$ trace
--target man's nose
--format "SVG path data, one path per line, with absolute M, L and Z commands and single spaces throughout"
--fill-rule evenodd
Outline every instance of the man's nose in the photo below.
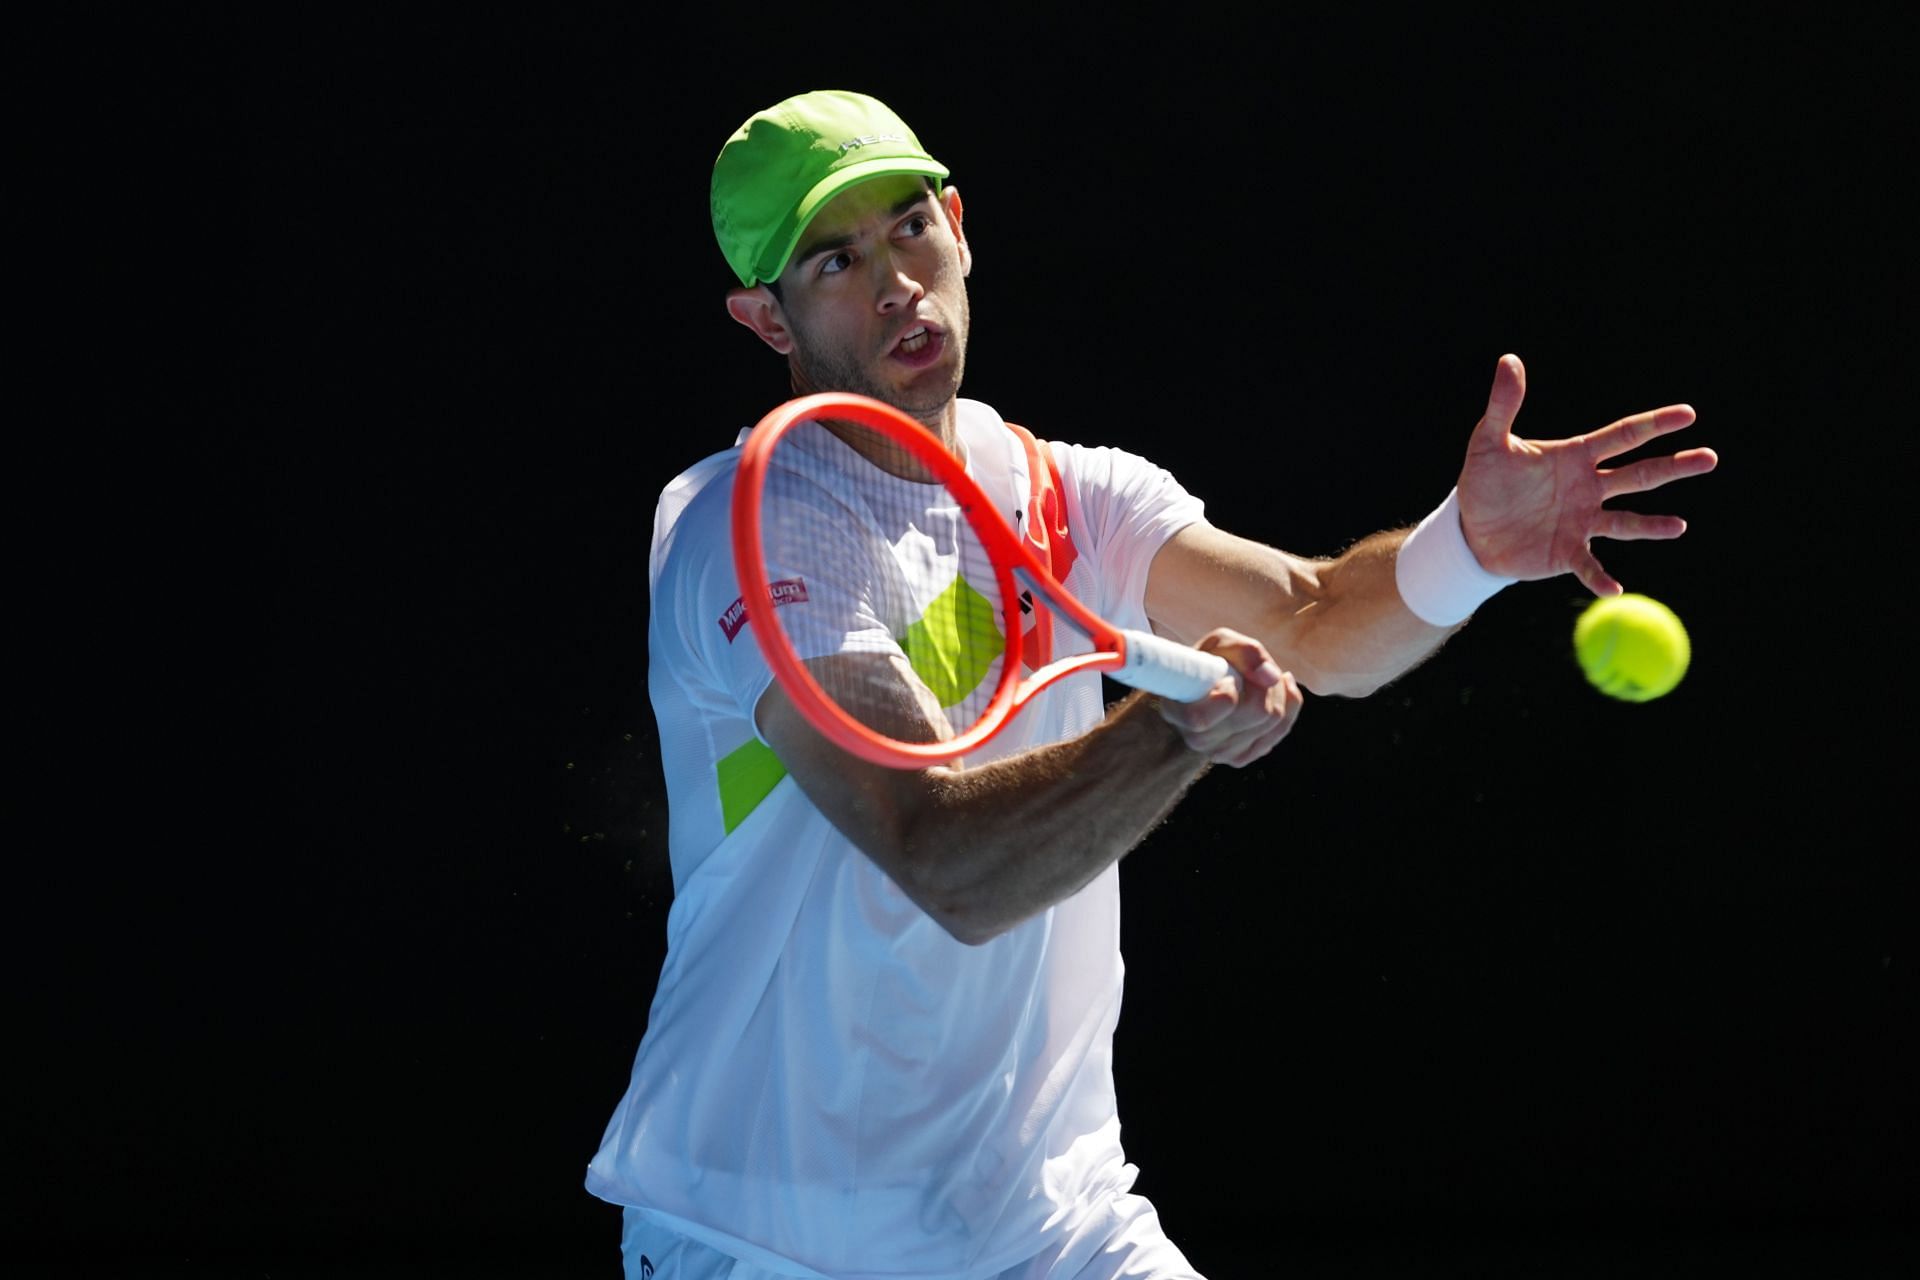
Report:
M 875 282 L 877 308 L 880 313 L 887 314 L 914 305 L 926 292 L 904 256 L 897 256 L 890 251 L 882 251 L 873 255 L 872 260 L 877 277 Z

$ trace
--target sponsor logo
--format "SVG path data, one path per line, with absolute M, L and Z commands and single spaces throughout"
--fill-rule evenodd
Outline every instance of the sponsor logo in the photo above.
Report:
M 769 596 L 773 607 L 807 602 L 809 598 L 804 579 L 794 578 L 769 583 Z M 717 621 L 729 643 L 733 642 L 740 631 L 751 620 L 743 598 L 736 598 L 719 617 Z
M 891 133 L 881 133 L 870 135 L 863 135 L 848 139 L 842 142 L 838 149 L 843 152 L 848 150 L 883 141 L 891 141 L 904 143 L 908 140 L 902 135 Z
M 640 1260 L 640 1273 L 642 1280 L 651 1280 L 654 1274 L 655 1269 L 654 1265 L 646 1255 L 642 1254 Z

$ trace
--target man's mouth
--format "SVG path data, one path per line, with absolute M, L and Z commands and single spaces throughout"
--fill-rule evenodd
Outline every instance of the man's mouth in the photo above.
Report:
M 894 344 L 890 353 L 892 358 L 913 367 L 921 367 L 939 358 L 942 349 L 943 335 L 939 330 L 926 324 L 918 324 L 906 329 Z

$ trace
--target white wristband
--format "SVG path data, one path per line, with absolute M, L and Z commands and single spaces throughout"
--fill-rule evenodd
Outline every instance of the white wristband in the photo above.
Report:
M 1468 545 L 1461 527 L 1457 487 L 1435 511 L 1425 518 L 1401 544 L 1395 565 L 1396 581 L 1402 599 L 1414 614 L 1433 626 L 1451 626 L 1465 620 L 1485 601 L 1515 580 L 1490 573 L 1481 566 Z

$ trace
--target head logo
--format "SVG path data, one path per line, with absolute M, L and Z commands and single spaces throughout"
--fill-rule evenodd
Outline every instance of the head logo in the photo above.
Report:
M 905 144 L 909 140 L 900 134 L 892 133 L 880 133 L 855 137 L 843 141 L 838 148 L 841 152 L 883 141 L 891 141 Z

